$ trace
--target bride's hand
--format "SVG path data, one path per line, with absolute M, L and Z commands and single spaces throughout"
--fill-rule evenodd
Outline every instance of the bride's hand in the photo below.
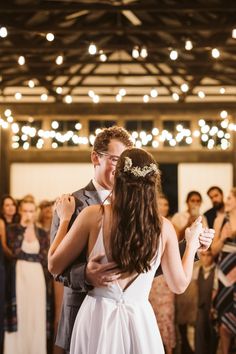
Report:
M 75 198 L 69 194 L 65 194 L 56 200 L 56 204 L 55 206 L 57 214 L 60 220 L 60 221 L 65 220 L 70 220 L 75 210 Z
M 200 215 L 190 227 L 186 228 L 185 233 L 186 244 L 192 247 L 196 250 L 201 246 L 199 238 L 201 233 L 203 229 L 202 222 L 202 218 Z

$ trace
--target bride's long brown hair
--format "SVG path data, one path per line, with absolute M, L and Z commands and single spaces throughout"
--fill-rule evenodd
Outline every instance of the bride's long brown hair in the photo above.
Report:
M 161 222 L 158 214 L 157 199 L 157 195 L 160 183 L 160 175 L 159 170 L 155 168 L 156 163 L 152 155 L 142 149 L 132 148 L 124 151 L 121 155 L 117 164 L 113 192 L 112 213 L 111 246 L 112 258 L 118 265 L 122 271 L 131 273 L 135 271 L 140 274 L 149 270 L 153 259 L 157 251 L 161 229 Z M 143 177 L 142 172 L 147 168 L 149 172 Z M 134 167 L 136 166 L 141 173 L 135 173 Z M 126 167 L 132 161 L 132 167 Z

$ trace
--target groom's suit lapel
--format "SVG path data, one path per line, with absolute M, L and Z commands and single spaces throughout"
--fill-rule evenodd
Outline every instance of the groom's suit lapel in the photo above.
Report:
M 91 180 L 90 182 L 84 189 L 84 202 L 88 205 L 98 204 L 102 204 L 102 202 L 97 191 L 94 186 Z

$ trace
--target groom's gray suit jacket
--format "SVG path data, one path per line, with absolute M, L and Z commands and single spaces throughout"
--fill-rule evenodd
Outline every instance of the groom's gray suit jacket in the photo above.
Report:
M 67 270 L 62 274 L 56 277 L 56 279 L 65 285 L 60 320 L 59 322 L 56 340 L 56 345 L 57 345 L 63 348 L 67 351 L 69 351 L 71 336 L 74 323 L 77 313 L 84 299 L 89 288 L 86 284 L 84 276 L 86 261 L 87 246 L 76 261 L 74 265 Z M 101 204 L 101 200 L 91 180 L 90 183 L 85 187 L 73 193 L 76 201 L 76 208 L 69 225 L 69 229 L 80 212 L 81 210 L 90 205 Z M 50 236 L 52 241 L 56 234 L 59 224 L 59 219 L 56 213 L 54 213 Z M 71 288 L 71 283 L 76 290 Z

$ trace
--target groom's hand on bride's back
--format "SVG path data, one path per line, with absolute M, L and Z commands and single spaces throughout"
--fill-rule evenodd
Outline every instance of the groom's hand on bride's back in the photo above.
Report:
M 116 280 L 120 277 L 120 271 L 117 266 L 116 263 L 112 262 L 105 263 L 105 264 L 101 263 L 102 259 L 104 258 L 104 254 L 100 254 L 90 259 L 87 264 L 85 272 L 85 279 L 88 284 L 93 286 L 94 287 L 103 287 L 107 286 L 111 283 Z

